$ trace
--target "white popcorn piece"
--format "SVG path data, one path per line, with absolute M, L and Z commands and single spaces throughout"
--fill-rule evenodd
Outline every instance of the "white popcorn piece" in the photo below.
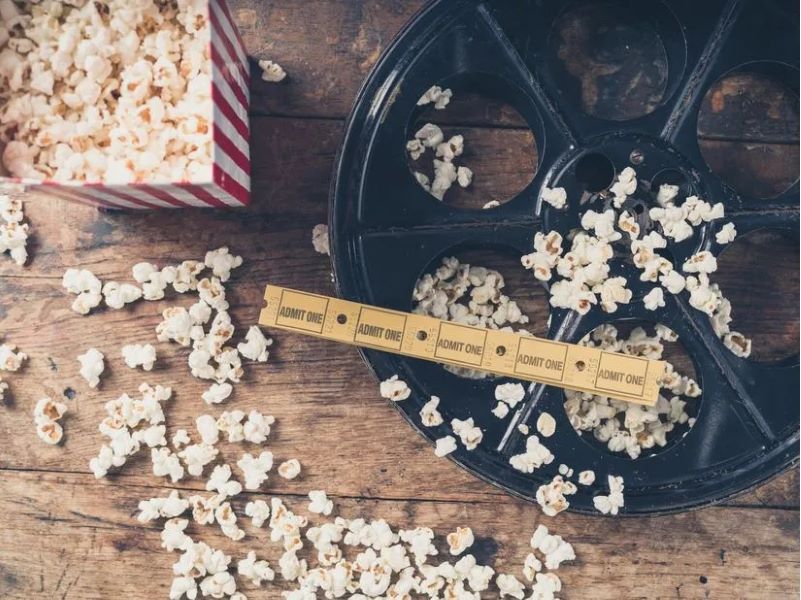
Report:
M 404 381 L 399 379 L 398 375 L 394 375 L 388 379 L 381 382 L 379 390 L 381 397 L 391 400 L 395 402 L 405 400 L 411 395 L 411 390 Z
M 265 581 L 273 581 L 275 576 L 274 572 L 270 567 L 268 562 L 264 560 L 256 560 L 256 556 L 254 551 L 250 551 L 245 559 L 238 561 L 237 566 L 237 571 L 240 576 L 251 581 L 254 585 L 259 586 Z
M 480 428 L 474 425 L 473 417 L 465 420 L 452 419 L 451 426 L 455 434 L 459 436 L 466 449 L 470 451 L 474 450 L 480 443 L 483 438 L 483 433 Z
M 448 435 L 443 437 L 436 440 L 436 446 L 434 452 L 437 457 L 443 457 L 455 451 L 457 447 L 456 440 L 453 436 Z
M 686 283 L 684 276 L 673 269 L 666 274 L 661 276 L 659 279 L 660 284 L 671 294 L 678 294 L 685 289 Z
M 520 383 L 506 383 L 496 386 L 494 395 L 496 400 L 506 403 L 510 408 L 514 408 L 517 404 L 523 400 L 525 396 L 525 387 Z
M 510 410 L 508 405 L 504 402 L 499 401 L 496 405 L 491 411 L 497 418 L 501 419 L 505 418 L 508 414 Z
M 665 306 L 665 302 L 662 288 L 657 287 L 650 290 L 643 298 L 643 302 L 646 309 L 652 311 Z
M 437 408 L 440 402 L 439 396 L 431 396 L 430 400 L 424 404 L 420 411 L 421 423 L 426 427 L 432 427 L 441 425 L 444 421 L 442 416 Z
M 205 266 L 211 269 L 214 276 L 216 276 L 221 282 L 225 282 L 229 280 L 232 270 L 242 265 L 243 261 L 242 257 L 231 254 L 227 246 L 223 246 L 215 250 L 209 251 L 205 254 L 204 261 Z
M 462 155 L 464 150 L 464 139 L 462 135 L 454 135 L 446 141 L 442 142 L 436 146 L 436 156 L 443 159 L 444 162 L 450 163 L 455 158 Z
M 624 486 L 623 478 L 618 476 L 608 475 L 609 496 L 597 496 L 593 498 L 593 503 L 596 509 L 603 514 L 617 515 L 619 511 L 624 505 L 624 498 L 623 494 Z
M 425 123 L 415 134 L 415 139 L 419 140 L 422 145 L 427 148 L 436 148 L 443 142 L 444 138 L 443 132 L 438 126 L 431 123 Z
M 185 446 L 178 454 L 186 466 L 186 470 L 190 475 L 198 477 L 202 475 L 205 466 L 212 462 L 216 457 L 219 451 L 211 445 L 200 443 L 202 444 L 193 444 Z
M 541 197 L 543 201 L 552 206 L 558 210 L 564 208 L 567 202 L 567 195 L 566 190 L 562 187 L 552 188 L 544 187 L 542 191 Z
M 309 511 L 316 514 L 330 515 L 333 510 L 333 503 L 327 496 L 324 490 L 313 490 L 309 492 L 308 496 L 310 500 L 308 507 Z
M 475 540 L 473 532 L 470 527 L 457 527 L 456 531 L 448 534 L 446 538 L 449 548 L 450 555 L 459 555 L 472 546 Z
M 281 477 L 288 480 L 294 479 L 300 475 L 301 471 L 301 463 L 296 459 L 290 459 L 281 463 L 278 468 L 278 472 Z
M 582 485 L 588 486 L 593 484 L 595 480 L 595 472 L 592 470 L 585 470 L 578 473 L 578 482 Z
M 271 431 L 271 427 L 275 422 L 275 418 L 269 415 L 265 415 L 255 410 L 251 410 L 243 426 L 243 437 L 245 441 L 256 444 L 261 444 L 265 442 Z
M 468 187 L 472 183 L 473 177 L 473 171 L 468 168 L 460 165 L 457 169 L 457 176 L 456 180 L 459 185 L 463 188 Z
M 237 349 L 242 356 L 251 360 L 261 362 L 266 362 L 269 356 L 268 347 L 272 345 L 273 341 L 271 338 L 266 338 L 259 327 L 255 325 L 248 329 L 244 342 L 238 344 Z
M 684 272 L 691 273 L 701 273 L 708 274 L 717 270 L 717 259 L 708 251 L 702 251 L 693 255 L 683 264 L 682 269 Z
M 245 514 L 252 519 L 252 523 L 254 527 L 261 528 L 264 523 L 270 518 L 270 509 L 268 504 L 262 500 L 255 500 L 247 503 L 245 507 Z
M 510 458 L 509 462 L 515 469 L 525 473 L 531 473 L 535 470 L 546 464 L 550 464 L 555 458 L 548 448 L 541 444 L 537 436 L 531 435 L 526 439 L 526 450 L 523 454 L 514 455 Z
M 196 429 L 201 439 L 202 443 L 209 445 L 213 445 L 217 443 L 219 438 L 219 432 L 216 419 L 213 416 L 206 414 L 196 417 Z
M 260 488 L 263 482 L 268 479 L 268 472 L 272 469 L 273 463 L 273 456 L 271 452 L 263 450 L 257 458 L 248 453 L 243 454 L 237 464 L 242 471 L 245 480 L 244 487 L 248 490 L 256 490 Z
M 496 576 L 496 584 L 498 588 L 500 597 L 503 598 L 509 596 L 522 600 L 525 595 L 525 586 L 514 575 L 501 573 Z
M 36 423 L 37 436 L 44 442 L 50 445 L 56 445 L 63 439 L 63 429 L 59 422 L 54 420 L 44 421 L 45 420 Z
M 663 207 L 670 205 L 677 196 L 679 191 L 679 186 L 668 184 L 661 184 L 657 194 L 656 200 L 659 205 Z
M 171 452 L 169 448 L 163 447 L 151 448 L 151 453 L 152 471 L 155 476 L 162 477 L 170 477 L 171 481 L 175 483 L 182 479 L 185 473 L 184 469 L 177 455 Z
M 458 174 L 457 168 L 450 160 L 444 160 L 434 159 L 434 176 L 429 193 L 439 200 L 443 200 L 445 193 L 451 188 L 453 183 L 457 180 Z M 440 144 L 437 148 L 446 147 L 448 144 Z
M 99 385 L 100 377 L 105 369 L 104 356 L 101 352 L 94 348 L 89 348 L 86 353 L 78 356 L 78 360 L 80 364 L 80 375 L 86 380 L 90 387 L 95 388 Z
M 537 419 L 536 426 L 538 432 L 544 437 L 551 437 L 555 433 L 556 427 L 556 421 L 553 416 L 546 412 L 542 412 Z
M 83 315 L 88 314 L 91 310 L 99 305 L 102 299 L 102 286 L 101 282 L 91 271 L 84 269 L 79 270 L 70 268 L 66 270 L 62 278 L 62 286 L 69 292 L 77 296 L 71 307 L 73 311 Z
M 187 445 L 191 443 L 191 440 L 188 433 L 185 429 L 177 429 L 173 435 L 171 442 L 174 448 L 178 450 Z
M 439 86 L 433 85 L 417 101 L 417 106 L 422 106 L 433 103 L 436 110 L 442 110 L 447 106 L 451 99 L 453 94 L 449 88 L 444 90 Z
M 265 59 L 262 59 L 258 61 L 258 67 L 262 70 L 261 79 L 264 81 L 272 83 L 277 83 L 283 81 L 287 75 L 286 71 L 277 63 L 273 61 Z
M 242 490 L 242 485 L 235 480 L 231 480 L 231 469 L 229 465 L 225 464 L 215 466 L 206 484 L 206 490 L 215 492 L 223 498 L 237 496 Z
M 125 364 L 129 367 L 133 369 L 140 367 L 145 371 L 151 371 L 156 361 L 156 349 L 150 344 L 130 344 L 122 347 L 121 351 Z
M 715 235 L 716 242 L 721 245 L 725 245 L 730 243 L 734 241 L 737 235 L 737 232 L 734 224 L 730 222 L 722 226 L 721 228 Z
M 136 286 L 125 283 L 121 284 L 117 282 L 111 281 L 103 285 L 102 290 L 106 305 L 113 309 L 121 309 L 126 305 L 134 302 L 142 297 L 142 290 Z
M 633 195 L 637 188 L 636 172 L 630 167 L 626 167 L 618 174 L 617 181 L 609 188 L 614 196 L 613 203 L 615 207 L 619 209 L 628 196 Z
M 189 523 L 188 519 L 184 519 L 172 518 L 164 522 L 164 527 L 161 533 L 161 546 L 171 552 L 178 550 L 182 551 L 188 548 L 193 542 L 189 536 L 184 532 Z
M 552 517 L 565 510 L 569 507 L 569 503 L 565 496 L 575 494 L 577 490 L 574 484 L 563 480 L 562 476 L 556 475 L 550 483 L 541 485 L 538 489 L 536 495 L 536 500 L 546 515 Z
M 312 244 L 315 251 L 320 254 L 330 255 L 330 246 L 328 224 L 316 224 L 312 231 Z M 418 140 L 412 140 L 414 141 L 419 143 Z
M 233 386 L 229 383 L 225 382 L 223 383 L 214 383 L 202 394 L 202 398 L 206 404 L 212 405 L 221 403 L 229 397 L 233 390 Z
M 16 346 L 8 344 L 0 344 L 0 370 L 9 371 L 16 371 L 20 369 L 24 361 L 28 358 L 25 353 L 16 350 Z

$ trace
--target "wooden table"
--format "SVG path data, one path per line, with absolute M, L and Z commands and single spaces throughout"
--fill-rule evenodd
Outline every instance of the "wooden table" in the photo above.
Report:
M 167 412 L 169 430 L 194 427 L 194 418 L 207 408 L 199 398 L 206 385 L 188 375 L 185 351 L 160 343 L 157 369 L 147 375 L 125 368 L 119 354 L 122 343 L 151 342 L 164 303 L 141 303 L 122 311 L 105 311 L 83 318 L 72 313 L 59 281 L 66 267 L 85 266 L 105 280 L 130 280 L 130 266 L 143 259 L 162 264 L 202 257 L 205 250 L 227 243 L 246 260 L 229 287 L 234 319 L 243 326 L 256 322 L 265 281 L 331 294 L 329 259 L 311 250 L 311 226 L 326 220 L 328 185 L 345 118 L 358 86 L 398 29 L 422 2 L 325 0 L 316 2 L 236 0 L 230 3 L 252 56 L 277 59 L 291 73 L 288 83 L 269 85 L 254 77 L 252 119 L 253 205 L 244 211 L 169 211 L 146 214 L 106 214 L 51 198 L 30 200 L 27 213 L 34 229 L 30 263 L 22 270 L 0 259 L 0 333 L 31 356 L 24 370 L 4 378 L 11 384 L 11 401 L 0 410 L 0 598 L 166 598 L 175 556 L 161 549 L 157 526 L 140 526 L 134 518 L 138 500 L 175 490 L 202 490 L 204 482 L 190 477 L 171 487 L 152 476 L 145 452 L 108 480 L 96 481 L 87 466 L 102 441 L 97 430 L 105 401 L 136 389 L 142 380 L 171 385 L 175 393 Z M 558 571 L 565 584 L 562 598 L 789 598 L 798 596 L 798 470 L 794 468 L 757 489 L 714 507 L 673 516 L 622 520 L 566 514 L 548 520 L 537 507 L 509 497 L 444 460 L 436 459 L 430 448 L 377 393 L 377 386 L 353 348 L 281 333 L 269 363 L 254 365 L 228 405 L 242 409 L 259 408 L 279 419 L 271 449 L 281 458 L 297 457 L 304 465 L 303 478 L 292 482 L 271 480 L 267 490 L 299 508 L 308 489 L 327 489 L 344 516 L 383 517 L 395 526 L 426 525 L 443 535 L 459 525 L 471 525 L 477 537 L 474 553 L 499 569 L 519 574 L 532 530 L 542 522 L 574 544 L 579 559 Z M 721 165 L 735 163 L 737 140 L 769 158 L 758 172 L 769 181 L 782 168 L 798 166 L 797 111 L 774 110 L 772 133 L 750 126 L 745 114 L 760 108 L 738 104 L 736 90 L 712 98 L 714 134 L 703 136 Z M 493 152 L 475 153 L 476 182 L 515 177 L 514 144 L 526 145 L 526 129 L 504 122 L 504 113 L 486 114 L 468 127 L 490 147 L 496 136 L 508 136 Z M 64 445 L 50 448 L 36 439 L 32 416 L 33 404 L 45 394 L 69 404 Z M 253 548 L 273 563 L 280 556 L 263 531 L 248 526 L 245 541 L 233 544 L 211 528 L 204 528 L 202 538 L 240 557 Z M 107 354 L 107 374 L 98 390 L 91 390 L 79 376 L 76 356 L 92 345 Z M 797 321 L 789 328 L 756 306 L 752 324 L 768 333 L 761 338 L 797 340 Z M 791 261 L 775 278 L 792 280 L 786 296 L 796 307 L 798 266 Z M 278 598 L 277 587 L 253 591 L 245 587 L 250 598 Z M 222 454 L 236 461 L 236 449 L 225 446 Z M 250 495 L 243 494 L 234 505 L 240 512 Z M 731 285 L 737 290 L 749 288 L 742 278 Z

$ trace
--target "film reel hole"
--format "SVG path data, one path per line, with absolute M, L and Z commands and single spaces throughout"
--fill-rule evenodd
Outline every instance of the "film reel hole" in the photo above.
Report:
M 346 315 L 344 314 L 338 314 L 336 318 L 338 324 L 342 325 L 346 324 L 348 320 Z

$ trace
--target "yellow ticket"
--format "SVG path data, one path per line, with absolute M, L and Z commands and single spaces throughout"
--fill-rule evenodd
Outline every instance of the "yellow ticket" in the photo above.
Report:
M 265 306 L 260 313 L 259 324 L 266 327 L 274 327 L 345 343 L 447 364 L 473 368 L 497 374 L 615 398 L 631 402 L 652 406 L 656 403 L 659 391 L 658 380 L 664 372 L 665 362 L 545 339 L 448 322 L 431 317 L 385 309 L 354 302 L 268 285 L 265 291 Z

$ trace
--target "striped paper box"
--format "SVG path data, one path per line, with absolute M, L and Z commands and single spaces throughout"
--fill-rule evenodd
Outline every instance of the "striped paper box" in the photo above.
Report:
M 209 0 L 210 52 L 212 62 L 213 140 L 213 167 L 211 180 L 190 182 L 111 184 L 76 182 L 31 181 L 0 177 L 0 184 L 4 181 L 20 183 L 64 199 L 103 208 L 144 210 L 167 208 L 202 207 L 240 207 L 249 204 L 250 196 L 249 124 L 248 120 L 250 75 L 245 47 L 225 0 Z

